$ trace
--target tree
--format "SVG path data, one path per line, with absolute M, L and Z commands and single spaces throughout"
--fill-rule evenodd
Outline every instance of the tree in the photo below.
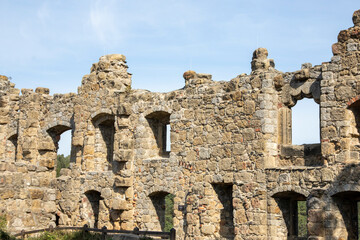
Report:
M 170 194 L 168 194 L 165 198 L 165 225 L 164 230 L 165 232 L 169 232 L 173 227 L 174 208 L 174 195 Z
M 63 154 L 59 154 L 57 155 L 57 159 L 56 176 L 59 177 L 60 175 L 60 170 L 63 168 L 68 168 L 70 165 L 70 155 L 66 156 L 66 158 Z

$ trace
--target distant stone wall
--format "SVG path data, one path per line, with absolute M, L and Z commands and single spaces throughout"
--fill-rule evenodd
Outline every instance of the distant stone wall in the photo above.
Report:
M 314 66 L 305 62 L 297 72 L 285 73 L 276 70 L 274 60 L 268 58 L 268 52 L 264 47 L 254 50 L 250 75 L 241 74 L 229 81 L 213 82 L 211 75 L 188 71 L 184 73 L 185 88 L 166 93 L 156 93 L 131 88 L 131 74 L 127 72 L 126 57 L 119 54 L 103 56 L 92 66 L 90 74 L 84 76 L 77 93 L 49 95 L 49 89 L 43 88 L 17 90 L 5 75 L 0 77 L 0 137 L 3 142 L 0 146 L 0 213 L 7 215 L 9 232 L 53 226 L 80 226 L 87 224 L 92 227 L 131 230 L 135 227 L 145 230 L 164 230 L 164 195 L 174 194 L 174 225 L 179 239 L 301 239 L 297 227 L 297 214 L 299 201 L 307 201 L 307 239 L 356 239 L 358 234 L 357 203 L 360 199 L 359 170 L 360 54 L 360 10 L 353 15 L 354 26 L 339 33 L 338 40 L 332 47 L 334 55 L 330 61 Z M 300 145 L 292 145 L 291 108 L 304 97 L 311 98 L 320 106 L 320 143 Z M 69 169 L 62 169 L 58 178 L 55 173 L 58 142 L 64 131 L 71 131 L 71 163 Z M 170 143 L 166 137 L 170 126 Z

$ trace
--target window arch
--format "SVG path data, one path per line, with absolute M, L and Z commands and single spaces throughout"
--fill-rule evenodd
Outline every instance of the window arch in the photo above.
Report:
M 18 139 L 18 135 L 17 134 L 13 134 L 7 139 L 6 144 L 6 158 L 10 160 L 8 161 L 16 161 L 17 151 L 18 142 L 17 144 Z
M 337 218 L 337 222 L 341 222 L 341 235 L 345 238 L 347 234 L 347 239 L 360 239 L 359 225 L 359 218 L 360 196 L 360 192 L 356 191 L 342 191 L 344 192 L 339 192 L 333 195 L 332 196 L 334 201 L 337 206 L 340 213 L 338 216 L 340 216 L 340 219 Z
M 292 116 L 292 144 L 295 145 L 309 144 L 320 143 L 320 120 L 319 105 L 311 99 L 305 98 L 297 102 L 297 104 L 291 108 Z
M 101 193 L 95 190 L 90 190 L 84 193 L 85 196 L 86 197 L 82 198 L 82 210 L 81 208 L 82 214 L 80 215 L 84 217 L 87 218 L 83 220 L 87 221 L 90 227 L 99 228 L 99 215 L 101 211 L 100 206 L 100 201 L 104 199 L 101 197 Z
M 59 143 L 64 132 L 71 130 L 71 127 L 67 125 L 59 125 L 61 124 L 50 127 L 47 131 L 47 132 L 51 138 L 53 143 L 53 147 L 46 147 L 46 145 L 39 149 L 40 156 L 41 160 L 40 161 L 49 168 L 56 167 L 56 173 L 59 177 L 61 168 L 65 168 L 69 167 L 70 159 L 71 146 L 70 145 L 69 155 L 67 156 L 62 155 L 64 154 L 58 155 L 59 145 Z M 68 137 L 70 136 L 65 136 Z
M 97 160 L 99 164 L 103 166 L 102 169 L 107 170 L 112 169 L 113 160 L 114 146 L 115 124 L 115 119 L 114 115 L 106 113 L 100 113 L 93 118 L 92 121 L 95 128 L 95 154 L 99 159 Z
M 273 195 L 273 197 L 275 200 L 283 218 L 282 226 L 284 226 L 284 230 L 289 239 L 298 239 L 307 237 L 307 216 L 306 197 L 299 193 L 292 191 L 287 191 L 283 192 L 279 192 Z
M 164 191 L 158 191 L 160 192 L 155 192 L 149 195 L 150 198 L 156 213 L 157 218 L 159 222 L 157 223 L 159 224 L 162 231 L 171 231 L 169 230 L 173 227 L 174 207 L 174 195 Z

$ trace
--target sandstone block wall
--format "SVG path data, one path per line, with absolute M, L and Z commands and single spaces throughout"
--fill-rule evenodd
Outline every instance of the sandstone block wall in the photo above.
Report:
M 168 194 L 174 195 L 174 225 L 179 239 L 302 239 L 297 230 L 296 207 L 299 201 L 307 201 L 307 239 L 358 239 L 357 203 L 360 199 L 359 169 L 360 49 L 360 11 L 355 11 L 353 18 L 354 26 L 339 33 L 338 40 L 332 47 L 334 55 L 330 61 L 314 66 L 305 62 L 297 72 L 285 73 L 276 70 L 274 60 L 268 58 L 268 51 L 263 48 L 255 49 L 251 63 L 251 75 L 241 74 L 228 81 L 215 82 L 210 75 L 188 71 L 184 73 L 185 88 L 166 93 L 157 93 L 131 88 L 131 74 L 127 72 L 126 57 L 118 54 L 103 56 L 91 68 L 90 74 L 84 76 L 77 93 L 49 95 L 49 89 L 43 88 L 18 90 L 4 75 L 0 79 L 0 137 L 3 142 L 0 146 L 0 212 L 7 215 L 9 230 L 14 233 L 26 229 L 36 229 L 50 226 L 81 226 L 85 224 L 101 228 L 132 230 L 135 226 L 143 230 L 162 230 L 164 226 L 164 197 Z M 291 139 L 291 108 L 304 97 L 311 98 L 319 105 L 320 119 L 320 134 L 321 143 L 293 145 Z M 58 142 L 64 131 L 71 131 L 71 168 L 61 170 L 61 177 L 56 177 L 55 171 Z M 170 127 L 170 143 L 166 138 Z

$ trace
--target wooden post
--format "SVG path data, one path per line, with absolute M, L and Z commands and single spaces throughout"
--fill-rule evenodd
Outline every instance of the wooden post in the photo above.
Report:
M 176 238 L 176 231 L 173 227 L 170 231 L 170 240 L 175 240 Z
M 83 232 L 82 233 L 84 239 L 85 237 L 88 232 L 88 225 L 86 224 L 84 224 L 83 228 Z
M 137 227 L 135 227 L 133 231 L 135 233 L 133 234 L 139 235 L 139 228 Z
M 106 240 L 107 231 L 107 227 L 105 225 L 102 229 L 102 239 L 105 240 Z
M 84 232 L 88 232 L 88 225 L 86 223 L 83 227 L 84 229 L 83 230 Z
M 25 231 L 23 230 L 22 229 L 21 234 L 22 239 L 25 239 Z

